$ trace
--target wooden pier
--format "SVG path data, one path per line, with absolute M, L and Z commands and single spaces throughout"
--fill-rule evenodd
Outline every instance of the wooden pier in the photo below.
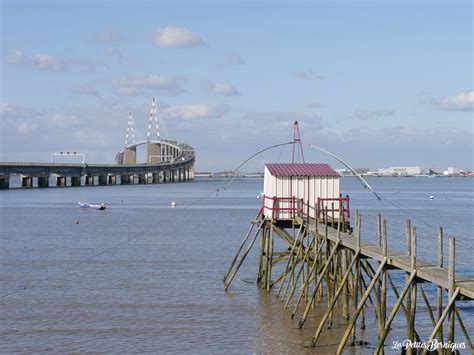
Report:
M 311 345 L 316 347 L 323 328 L 331 328 L 334 307 L 341 307 L 345 325 L 344 335 L 338 341 L 337 354 L 341 354 L 348 345 L 358 345 L 356 328 L 365 329 L 366 325 L 367 310 L 373 309 L 377 325 L 377 334 L 375 354 L 381 354 L 391 349 L 386 342 L 393 320 L 397 315 L 406 319 L 406 339 L 413 343 L 418 342 L 437 347 L 432 349 L 406 346 L 406 354 L 425 353 L 473 353 L 472 334 L 472 324 L 465 324 L 456 303 L 474 300 L 474 280 L 455 272 L 455 238 L 449 238 L 448 262 L 445 266 L 446 253 L 443 249 L 443 230 L 439 226 L 438 237 L 437 264 L 431 264 L 417 258 L 417 230 L 408 219 L 406 223 L 406 253 L 390 252 L 386 221 L 379 215 L 377 219 L 377 233 L 371 238 L 373 242 L 361 240 L 361 215 L 356 211 L 353 229 L 345 218 L 347 214 L 343 211 L 334 219 L 334 205 L 329 212 L 327 207 L 321 217 L 316 219 L 309 216 L 309 206 L 299 205 L 296 200 L 290 218 L 278 219 L 269 217 L 261 210 L 252 222 L 232 262 L 223 279 L 225 290 L 229 288 L 239 269 L 259 238 L 259 245 L 257 278 L 259 285 L 268 292 L 274 292 L 300 328 L 304 326 L 309 314 L 314 307 L 325 307 L 326 311 L 315 330 Z M 421 339 L 415 325 L 421 302 L 425 304 L 432 326 L 429 338 Z M 437 289 L 436 304 L 431 304 L 424 289 L 430 284 Z M 455 344 L 455 331 L 461 331 L 465 348 L 457 348 L 448 344 Z M 396 272 L 405 277 L 404 285 L 396 285 L 391 276 Z M 390 290 L 391 297 L 386 296 Z

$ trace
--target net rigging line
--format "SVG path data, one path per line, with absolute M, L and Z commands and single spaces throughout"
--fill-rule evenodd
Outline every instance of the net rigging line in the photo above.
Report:
M 255 158 L 261 154 L 269 150 L 279 147 L 283 147 L 289 145 L 296 144 L 292 140 L 291 142 L 281 143 L 269 146 L 262 149 L 258 151 L 252 155 L 244 161 L 235 169 L 233 171 L 230 176 L 226 178 L 222 184 L 217 187 L 217 189 L 209 191 L 209 192 L 186 205 L 183 209 L 187 209 L 196 203 L 202 200 L 215 193 L 217 197 L 220 191 L 227 190 L 231 185 L 237 176 L 239 172 L 239 170 L 243 168 L 248 164 Z
M 403 207 L 390 200 L 382 194 L 375 191 L 363 177 L 359 174 L 347 163 L 338 156 L 336 154 L 332 153 L 325 149 L 311 144 L 305 144 L 309 147 L 321 151 L 334 158 L 344 165 L 348 169 L 352 172 L 361 183 L 363 187 L 371 191 L 377 199 L 379 201 L 384 201 L 394 207 L 403 212 L 410 217 L 415 221 L 419 222 L 429 228 L 437 231 L 437 227 L 427 222 L 423 219 L 412 214 L 410 211 Z M 460 236 L 466 237 L 461 234 Z

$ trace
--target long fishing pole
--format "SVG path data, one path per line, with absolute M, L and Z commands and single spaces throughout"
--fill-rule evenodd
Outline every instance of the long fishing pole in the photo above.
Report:
M 311 144 L 306 145 L 310 147 L 321 151 L 335 158 L 336 159 L 350 170 L 354 175 L 360 181 L 363 186 L 363 187 L 368 189 L 375 195 L 378 200 L 379 200 L 383 199 L 377 193 L 361 175 L 359 174 L 350 166 L 338 156 L 322 148 Z
M 296 143 L 293 141 L 290 142 L 282 143 L 270 146 L 263 149 L 262 149 L 251 156 L 238 166 L 233 172 L 230 177 L 226 179 L 222 185 L 217 188 L 216 193 L 217 193 L 221 190 L 226 190 L 235 179 L 239 170 L 244 167 L 252 160 L 256 157 L 264 152 L 277 147 L 294 144 Z

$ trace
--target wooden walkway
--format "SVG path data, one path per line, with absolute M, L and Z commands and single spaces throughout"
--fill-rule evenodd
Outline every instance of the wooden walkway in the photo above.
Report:
M 417 278 L 447 289 L 449 288 L 448 277 L 448 268 L 441 268 L 436 265 L 417 259 L 416 264 L 417 274 Z M 455 287 L 460 289 L 460 298 L 474 300 L 474 279 L 461 275 L 463 274 L 455 273 Z M 383 247 L 361 240 L 360 250 L 360 254 L 366 257 L 381 262 L 384 258 Z M 392 254 L 388 253 L 387 265 L 391 266 L 394 268 L 408 272 L 412 272 L 411 263 L 411 257 L 401 254 Z M 358 249 L 354 235 L 340 232 L 340 243 L 345 247 L 355 252 Z M 321 234 L 317 231 L 325 231 L 325 225 L 321 223 L 316 224 L 310 222 L 308 230 L 310 232 Z M 336 242 L 338 237 L 338 232 L 335 228 L 328 227 L 328 237 L 332 242 Z M 304 223 L 301 219 L 297 222 Z
M 386 223 L 378 214 L 377 225 L 377 240 L 374 244 L 361 240 L 361 215 L 356 211 L 354 233 L 347 222 L 340 217 L 337 223 L 326 212 L 323 222 L 308 218 L 295 217 L 291 220 L 278 220 L 266 219 L 259 213 L 251 223 L 223 279 L 225 290 L 229 288 L 240 267 L 260 235 L 257 283 L 268 292 L 276 290 L 276 297 L 282 301 L 285 308 L 292 308 L 291 317 L 300 316 L 298 327 L 302 328 L 311 310 L 317 307 L 323 307 L 327 300 L 327 308 L 312 339 L 312 345 L 316 346 L 323 330 L 331 327 L 333 313 L 337 304 L 342 306 L 343 317 L 347 322 L 343 336 L 339 343 L 336 354 L 342 354 L 347 344 L 356 345 L 356 328 L 365 329 L 365 312 L 372 307 L 378 328 L 374 354 L 384 354 L 385 342 L 397 313 L 403 313 L 407 323 L 407 338 L 411 343 L 436 344 L 449 344 L 440 352 L 452 354 L 454 350 L 448 346 L 455 340 L 455 329 L 459 328 L 464 336 L 464 349 L 470 349 L 474 355 L 474 349 L 468 329 L 463 321 L 456 301 L 474 301 L 474 279 L 455 272 L 455 238 L 449 238 L 448 258 L 443 257 L 443 228 L 438 229 L 438 252 L 436 265 L 417 258 L 417 232 L 409 219 L 406 224 L 406 253 L 389 253 Z M 429 338 L 422 340 L 415 327 L 416 314 L 423 311 L 428 313 L 433 327 Z M 431 304 L 424 290 L 424 284 L 434 285 L 437 291 L 436 304 Z M 393 270 L 405 274 L 404 285 L 396 286 L 390 275 Z M 392 305 L 386 294 L 390 288 L 397 301 Z M 417 307 L 417 296 L 421 296 L 427 308 Z M 408 345 L 405 350 L 407 354 L 421 353 Z M 274 242 L 277 237 L 284 243 L 284 248 Z M 424 348 L 422 352 L 426 354 L 428 350 Z M 443 259 L 447 260 L 445 268 Z

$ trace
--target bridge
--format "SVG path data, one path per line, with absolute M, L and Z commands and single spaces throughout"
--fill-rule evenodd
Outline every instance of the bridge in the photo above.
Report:
M 15 174 L 21 177 L 21 187 L 27 188 L 34 187 L 50 187 L 51 177 L 55 178 L 55 185 L 59 187 L 72 186 L 114 185 L 118 183 L 124 185 L 136 183 L 142 184 L 151 183 L 161 183 L 194 180 L 195 149 L 189 145 L 174 140 L 161 138 L 158 123 L 156 101 L 153 97 L 149 121 L 147 137 L 144 141 L 135 142 L 133 116 L 129 114 L 124 148 L 115 155 L 115 164 L 88 164 L 84 162 L 79 164 L 67 163 L 36 163 L 30 162 L 26 163 L 0 162 L 0 189 L 8 189 L 10 185 L 10 177 Z M 137 164 L 137 148 L 141 146 L 145 146 L 146 162 L 142 164 Z M 151 127 L 154 121 L 156 129 L 156 137 L 152 137 Z M 132 141 L 128 143 L 131 136 Z

